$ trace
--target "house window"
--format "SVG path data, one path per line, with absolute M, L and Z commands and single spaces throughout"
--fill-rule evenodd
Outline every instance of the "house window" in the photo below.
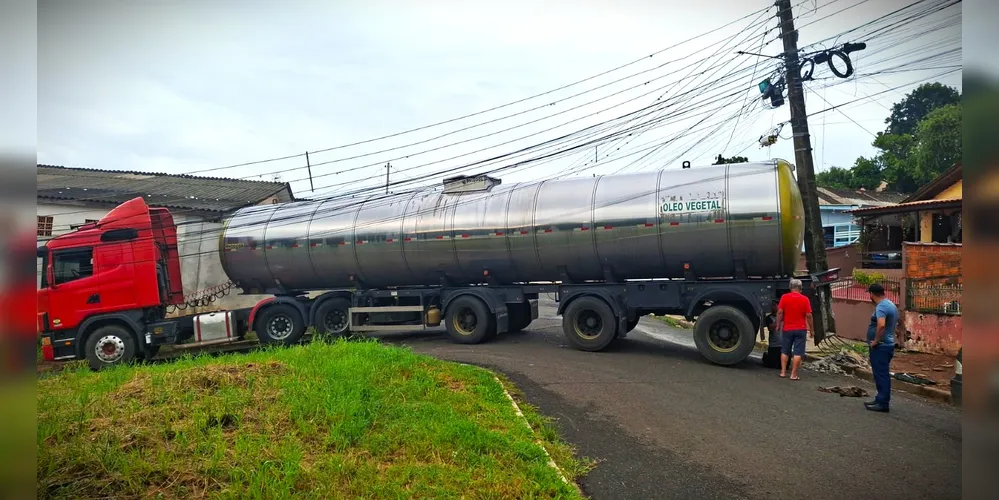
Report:
M 860 226 L 852 224 L 838 224 L 834 226 L 833 243 L 833 247 L 835 248 L 852 244 L 857 242 L 860 236 L 861 230 Z
M 52 236 L 53 224 L 53 216 L 37 216 L 37 236 Z
M 77 249 L 53 252 L 53 264 L 54 284 L 58 285 L 94 275 L 93 274 L 93 248 L 79 248 Z

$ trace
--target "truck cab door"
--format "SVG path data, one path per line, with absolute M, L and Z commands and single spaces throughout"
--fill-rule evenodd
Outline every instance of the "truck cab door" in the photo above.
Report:
M 68 249 L 54 250 L 51 254 L 51 280 L 47 295 L 50 314 L 49 319 L 52 330 L 62 330 L 78 326 L 92 311 L 101 309 L 100 287 L 96 286 L 94 270 L 92 246 Z

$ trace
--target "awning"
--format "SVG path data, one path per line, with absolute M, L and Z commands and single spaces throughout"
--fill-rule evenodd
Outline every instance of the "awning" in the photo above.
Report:
M 862 208 L 844 212 L 863 217 L 905 213 L 928 210 L 958 208 L 962 208 L 962 199 L 958 198 L 952 198 L 950 199 L 935 199 L 910 202 L 878 207 Z

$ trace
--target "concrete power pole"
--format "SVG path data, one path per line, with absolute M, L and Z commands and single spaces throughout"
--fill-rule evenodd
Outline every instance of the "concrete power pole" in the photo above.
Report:
M 797 174 L 797 180 L 803 199 L 806 225 L 805 236 L 805 248 L 807 268 L 810 273 L 828 270 L 828 264 L 816 186 L 812 149 L 810 141 L 803 89 L 800 72 L 797 42 L 798 34 L 794 27 L 791 0 L 776 0 L 783 44 L 787 86 Z M 818 287 L 821 309 L 817 317 L 815 337 L 816 343 L 820 342 L 827 332 L 835 332 L 835 326 L 831 306 L 831 298 L 827 287 Z

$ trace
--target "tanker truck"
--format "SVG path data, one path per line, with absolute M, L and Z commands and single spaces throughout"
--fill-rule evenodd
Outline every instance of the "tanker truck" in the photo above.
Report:
M 792 165 L 782 160 L 760 162 L 662 170 L 632 174 L 563 179 L 508 185 L 487 175 L 453 177 L 434 187 L 354 199 L 341 197 L 242 208 L 224 220 L 218 240 L 219 257 L 226 275 L 242 293 L 267 296 L 251 308 L 172 318 L 165 317 L 166 307 L 183 302 L 176 231 L 168 209 L 148 207 L 140 198 L 122 204 L 98 222 L 53 239 L 37 250 L 46 274 L 39 292 L 39 325 L 46 359 L 87 359 L 93 369 L 154 355 L 160 345 L 232 343 L 252 331 L 263 344 L 301 343 L 308 329 L 323 336 L 424 330 L 442 325 L 453 342 L 476 345 L 504 333 L 525 330 L 538 316 L 539 295 L 554 296 L 566 341 L 577 350 L 599 351 L 630 333 L 644 314 L 681 315 L 694 322 L 693 336 L 699 352 L 710 362 L 729 366 L 745 360 L 755 348 L 756 334 L 772 321 L 778 299 L 787 292 L 798 261 L 804 233 L 804 212 Z M 838 279 L 838 269 L 802 277 L 806 294 L 816 301 L 816 288 Z

